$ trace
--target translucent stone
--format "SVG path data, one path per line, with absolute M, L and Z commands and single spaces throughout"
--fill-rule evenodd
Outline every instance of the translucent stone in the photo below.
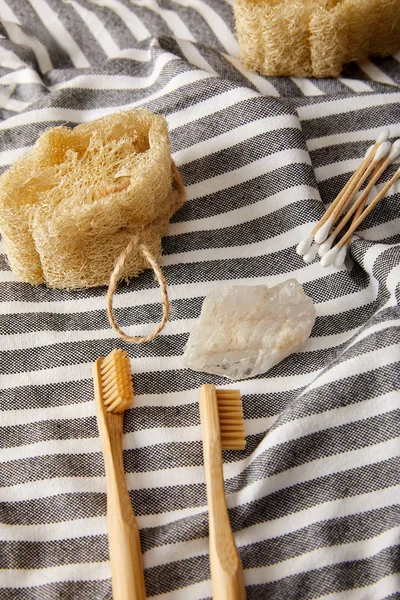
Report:
M 302 287 L 295 279 L 291 279 L 271 288 L 264 285 L 256 286 L 235 286 L 215 289 L 205 298 L 200 316 L 191 333 L 185 349 L 183 365 L 194 370 L 224 376 L 233 380 L 243 379 L 264 373 L 292 353 L 298 351 L 307 341 L 315 321 L 315 310 L 312 300 L 304 294 Z

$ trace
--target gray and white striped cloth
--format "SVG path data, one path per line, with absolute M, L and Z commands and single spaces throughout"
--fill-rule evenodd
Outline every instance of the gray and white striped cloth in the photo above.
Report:
M 188 202 L 174 217 L 163 243 L 163 265 L 172 301 L 172 316 L 162 335 L 142 347 L 124 344 L 109 327 L 105 309 L 105 288 L 67 293 L 16 282 L 0 245 L 1 420 L 0 425 L 0 599 L 111 599 L 106 523 L 105 478 L 95 415 L 90 363 L 117 347 L 125 348 L 132 360 L 136 393 L 135 406 L 126 414 L 125 465 L 132 502 L 139 521 L 148 596 L 171 600 L 198 600 L 211 597 L 208 555 L 208 525 L 198 406 L 198 387 L 205 382 L 237 387 L 219 378 L 182 369 L 182 351 L 207 291 L 229 283 L 273 285 L 295 276 L 316 304 L 317 318 L 309 344 L 264 375 L 241 383 L 249 444 L 244 453 L 226 452 L 224 469 L 229 512 L 243 564 L 248 599 L 394 600 L 400 598 L 400 444 L 399 344 L 400 340 L 400 189 L 393 189 L 365 222 L 352 244 L 349 270 L 322 269 L 318 261 L 306 266 L 294 248 L 342 187 L 382 127 L 390 127 L 392 141 L 400 135 L 400 56 L 348 65 L 340 79 L 265 78 L 249 72 L 238 61 L 231 4 L 217 0 L 0 0 L 0 163 L 2 171 L 32 146 L 42 131 L 61 124 L 75 125 L 127 107 L 146 107 L 167 117 L 173 154 L 187 185 Z M 131 335 L 147 333 L 160 316 L 159 291 L 150 270 L 120 289 L 116 302 L 118 320 Z M 384 175 L 380 187 L 398 167 L 392 166 Z

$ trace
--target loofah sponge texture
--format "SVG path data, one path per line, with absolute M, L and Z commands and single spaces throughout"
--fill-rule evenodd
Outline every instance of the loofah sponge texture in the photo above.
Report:
M 234 7 L 241 59 L 249 68 L 271 76 L 308 76 L 321 77 L 338 76 L 344 64 L 371 55 L 389 55 L 395 53 L 400 47 L 400 11 L 399 0 L 235 0 Z
M 19 160 L 0 177 L 0 227 L 12 269 L 21 280 L 34 284 L 46 283 L 50 287 L 70 289 L 92 287 L 108 283 L 116 260 L 135 234 L 153 256 L 158 257 L 161 251 L 161 237 L 165 233 L 170 217 L 183 204 L 182 182 L 176 167 L 172 169 L 167 126 L 165 119 L 146 110 L 133 110 L 113 114 L 105 118 L 70 129 L 63 127 L 51 129 L 41 135 L 32 153 Z M 137 275 L 149 265 L 136 246 L 125 261 L 121 276 L 127 278 Z

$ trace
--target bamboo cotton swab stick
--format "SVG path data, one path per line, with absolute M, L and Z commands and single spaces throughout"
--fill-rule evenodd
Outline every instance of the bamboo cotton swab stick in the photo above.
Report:
M 351 206 L 340 222 L 336 227 L 332 234 L 336 238 L 358 208 L 366 202 L 373 187 L 382 174 L 391 163 L 400 153 L 400 140 L 396 140 L 396 141 L 391 148 L 389 155 L 382 163 L 378 163 L 378 167 L 376 168 L 372 177 L 367 186 L 355 203 Z
M 334 263 L 336 267 L 339 262 L 338 254 L 343 253 L 343 248 L 345 248 L 347 243 L 351 238 L 354 232 L 373 209 L 380 200 L 384 197 L 387 192 L 396 182 L 400 177 L 400 168 L 399 168 L 378 194 L 361 214 L 358 218 L 354 220 L 348 231 L 338 243 L 337 245 L 324 255 L 321 261 L 321 265 L 324 267 L 328 266 L 333 263 Z M 399 145 L 399 153 L 400 151 L 400 143 Z
M 315 234 L 331 215 L 345 194 L 350 194 L 357 184 L 358 181 L 369 167 L 375 157 L 377 151 L 382 144 L 386 142 L 390 134 L 389 129 L 384 129 L 378 136 L 374 145 L 369 148 L 362 162 L 353 174 L 350 179 L 329 207 L 322 217 L 314 227 L 311 233 L 302 240 L 301 240 L 296 249 L 297 254 L 301 256 L 307 255 L 308 260 L 311 255 L 309 253 L 313 240 Z M 322 241 L 327 237 L 332 224 L 330 224 L 323 229 L 326 230 L 326 234 Z M 307 261 L 311 262 L 312 259 Z
M 354 181 L 347 191 L 337 203 L 329 218 L 318 230 L 313 237 L 317 243 L 322 243 L 327 237 L 331 228 L 344 210 L 353 199 L 357 192 L 384 157 L 389 153 L 391 146 L 390 142 L 383 142 L 376 151 L 370 162 L 361 177 Z M 372 149 L 370 148 L 367 152 L 367 156 L 372 154 Z

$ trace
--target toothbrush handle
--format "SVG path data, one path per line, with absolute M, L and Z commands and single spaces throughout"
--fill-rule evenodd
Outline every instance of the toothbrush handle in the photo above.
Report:
M 146 595 L 143 574 L 142 560 L 138 527 L 135 522 L 127 522 L 114 506 L 111 510 L 108 508 L 107 523 L 112 579 L 113 600 L 146 600 Z
M 118 414 L 106 412 L 103 403 L 100 369 L 102 357 L 93 364 L 93 375 L 95 387 L 95 396 L 97 420 L 105 467 L 107 491 L 107 521 L 109 549 L 112 577 L 113 600 L 146 600 L 145 586 L 139 532 L 126 484 L 123 460 L 122 442 L 124 413 Z
M 105 456 L 105 462 L 107 486 L 107 524 L 112 578 L 113 600 L 146 600 L 146 595 L 139 532 L 126 484 L 123 462 L 122 447 L 123 415 L 107 413 L 108 428 L 111 452 Z
M 212 386 L 203 386 L 200 390 L 200 409 L 203 443 L 203 448 L 209 516 L 209 530 L 210 564 L 213 594 L 213 600 L 245 600 L 246 597 L 242 567 L 231 528 L 225 499 L 222 462 L 222 456 L 220 430 L 216 393 Z

